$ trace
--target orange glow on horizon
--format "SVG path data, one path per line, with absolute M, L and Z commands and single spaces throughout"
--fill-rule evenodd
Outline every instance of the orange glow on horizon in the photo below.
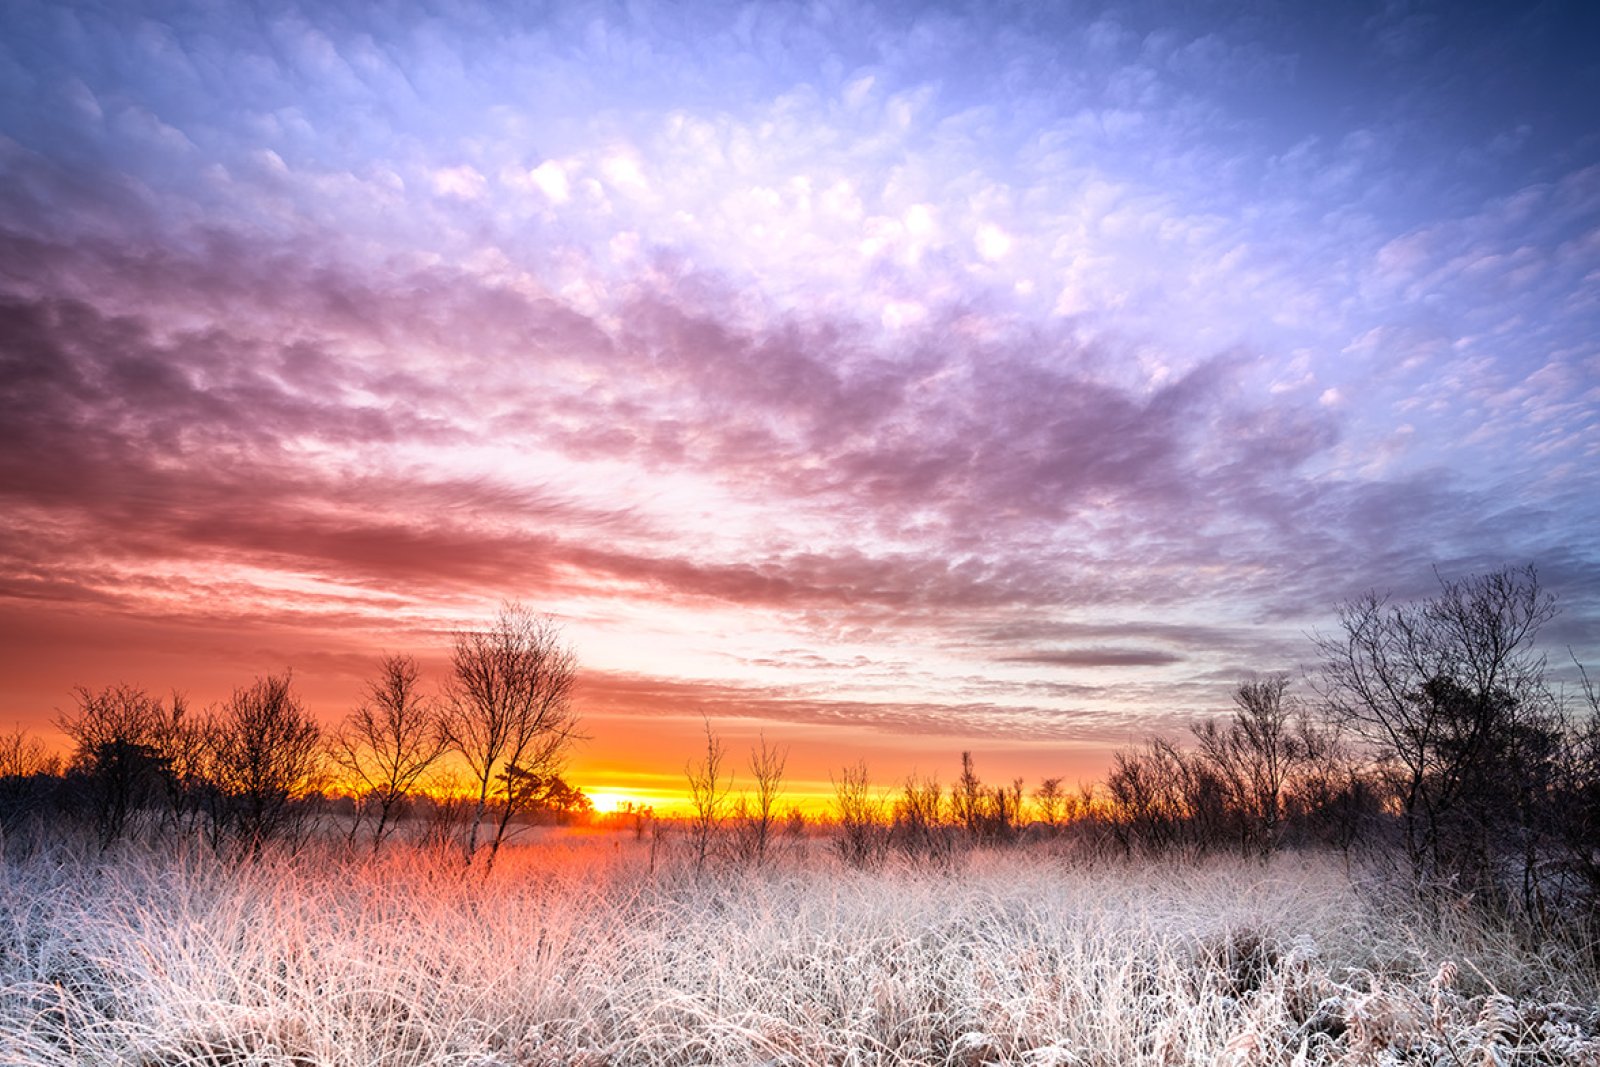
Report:
M 832 813 L 835 780 L 843 768 L 864 762 L 875 794 L 890 802 L 910 776 L 936 778 L 947 791 L 959 772 L 961 752 L 972 750 L 980 776 L 990 785 L 1007 784 L 1020 775 L 1031 792 L 1044 777 L 1062 777 L 1067 787 L 1103 779 L 1112 751 L 1132 739 L 1089 734 L 1085 740 L 978 733 L 987 726 L 952 716 L 939 732 L 903 730 L 900 724 L 874 721 L 871 703 L 847 703 L 844 711 L 792 701 L 788 694 L 749 685 L 727 690 L 669 679 L 643 679 L 580 667 L 580 687 L 575 697 L 583 739 L 568 752 L 562 778 L 591 797 L 601 815 L 630 803 L 670 818 L 690 812 L 686 767 L 705 758 L 707 721 L 723 748 L 728 812 L 753 785 L 749 759 L 762 740 L 788 753 L 778 813 L 797 808 L 811 819 Z M 132 685 L 167 703 L 178 690 L 196 715 L 224 706 L 234 689 L 266 674 L 292 671 L 294 692 L 326 730 L 333 731 L 360 699 L 384 646 L 374 634 L 276 622 L 220 626 L 205 620 L 146 620 L 116 613 L 36 611 L 9 650 L 18 664 L 0 698 L 0 728 L 24 730 L 64 757 L 71 745 L 56 723 L 77 704 L 72 686 Z M 418 625 L 409 630 L 386 631 L 395 648 L 415 650 L 428 694 L 438 694 L 448 671 L 448 633 Z M 442 796 L 474 793 L 465 767 L 451 759 L 426 781 L 422 789 Z M 339 793 L 350 790 L 335 777 L 325 784 Z

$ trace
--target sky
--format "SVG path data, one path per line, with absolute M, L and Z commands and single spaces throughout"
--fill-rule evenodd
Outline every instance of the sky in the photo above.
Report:
M 965 749 L 988 778 L 1098 778 L 1111 749 L 1227 711 L 1231 687 L 1250 673 L 1314 669 L 1310 635 L 1332 628 L 1338 603 L 1368 590 L 1424 597 L 1445 578 L 1531 562 L 1564 609 L 1544 635 L 1559 677 L 1567 651 L 1600 663 L 1600 243 L 1600 16 L 1592 4 L 1280 3 L 192 3 L 8 1 L 0 11 L 0 721 L 45 730 L 78 685 L 136 684 L 203 704 L 285 668 L 310 707 L 331 724 L 353 705 L 384 651 L 416 654 L 431 685 L 443 680 L 451 632 L 487 623 L 505 600 L 554 614 L 577 653 L 586 743 L 573 753 L 572 779 L 608 796 L 662 797 L 678 789 L 709 721 L 738 765 L 756 736 L 789 746 L 791 788 L 803 795 L 858 758 L 888 786 L 913 771 L 953 778 Z

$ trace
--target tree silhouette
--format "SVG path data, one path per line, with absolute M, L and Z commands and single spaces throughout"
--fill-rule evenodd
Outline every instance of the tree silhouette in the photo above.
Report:
M 289 673 L 259 679 L 249 687 L 237 689 L 211 728 L 212 767 L 210 776 L 221 797 L 218 830 L 229 829 L 248 854 L 258 854 L 267 842 L 290 833 L 300 822 L 294 803 L 317 788 L 322 762 L 321 729 L 292 691 Z
M 787 757 L 787 748 L 770 746 L 762 733 L 757 747 L 750 749 L 750 769 L 755 785 L 755 794 L 745 821 L 748 854 L 758 867 L 764 863 L 775 834 L 778 817 L 777 803 L 782 791 L 782 783 Z
M 96 693 L 80 686 L 76 691 L 77 708 L 57 718 L 58 727 L 75 743 L 68 765 L 68 776 L 75 784 L 74 794 L 86 807 L 100 846 L 105 849 L 124 834 L 132 812 L 166 796 L 163 785 L 168 769 L 156 744 L 164 713 L 160 701 L 139 688 L 116 684 Z
M 545 776 L 557 773 L 572 742 L 578 739 L 577 718 L 570 699 L 576 673 L 576 658 L 552 617 L 535 615 L 519 604 L 507 603 L 487 630 L 458 633 L 455 637 L 450 676 L 441 713 L 442 732 L 447 744 L 467 763 L 476 791 L 476 802 L 464 850 L 469 864 L 476 857 L 485 820 L 495 806 L 486 866 L 492 866 L 514 817 L 528 800 L 519 790 L 507 788 L 517 775 Z
M 702 760 L 687 764 L 685 770 L 690 790 L 691 812 L 689 829 L 696 870 L 703 870 L 724 818 L 727 794 L 731 786 L 731 777 L 725 779 L 721 773 L 725 755 L 724 748 L 707 721 L 704 726 L 706 741 L 705 755 Z
M 1267 857 L 1280 845 L 1290 780 L 1304 758 L 1300 734 L 1295 729 L 1296 704 L 1288 695 L 1289 680 L 1284 674 L 1244 680 L 1234 689 L 1235 714 L 1225 729 L 1212 720 L 1195 731 L 1200 751 L 1229 793 L 1228 801 L 1240 829 L 1243 848 Z
M 377 811 L 371 846 L 376 852 L 394 826 L 408 797 L 446 749 L 437 707 L 418 692 L 419 670 L 413 657 L 393 654 L 382 659 L 377 677 L 368 682 L 365 697 L 335 734 L 330 747 L 332 760 Z
M 1554 702 L 1544 683 L 1545 658 L 1533 647 L 1536 635 L 1558 610 L 1530 566 L 1440 582 L 1439 592 L 1425 601 L 1395 605 L 1373 592 L 1340 606 L 1341 633 L 1316 638 L 1323 660 L 1317 683 L 1334 717 L 1369 746 L 1399 807 L 1405 853 L 1417 883 L 1498 893 L 1501 879 L 1496 869 L 1502 834 L 1531 830 L 1531 804 L 1555 747 Z

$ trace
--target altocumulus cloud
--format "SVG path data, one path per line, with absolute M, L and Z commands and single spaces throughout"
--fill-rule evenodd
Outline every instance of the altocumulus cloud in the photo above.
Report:
M 1287 665 L 1335 600 L 1370 586 L 1425 588 L 1433 563 L 1450 572 L 1531 558 L 1569 601 L 1568 634 L 1594 635 L 1595 557 L 1597 139 L 1521 66 L 1540 56 L 1562 68 L 1561 13 L 1506 24 L 1321 13 L 1310 27 L 1239 13 L 1109 4 L 1091 13 L 1006 14 L 904 6 L 575 6 L 544 17 L 486 6 L 443 18 L 351 8 L 98 9 L 23 3 L 8 8 L 0 89 L 0 542 L 8 629 L 25 626 L 22 604 L 149 613 L 152 572 L 171 576 L 160 610 L 261 589 L 278 625 L 298 612 L 331 628 L 401 606 L 417 626 L 440 628 L 501 594 L 558 608 L 600 647 L 589 699 L 613 713 L 742 707 L 758 717 L 913 733 L 962 723 L 1014 737 L 1106 732 L 1144 712 L 1216 707 L 1228 675 Z M 1441 56 L 1481 55 L 1511 96 L 1459 117 L 1478 95 Z M 659 654 L 644 674 L 629 665 L 629 642 L 682 650 L 690 633 L 731 653 Z M 1384 63 L 1414 75 L 1402 93 L 1367 84 Z

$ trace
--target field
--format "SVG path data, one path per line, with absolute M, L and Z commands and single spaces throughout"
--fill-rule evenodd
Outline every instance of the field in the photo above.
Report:
M 254 864 L 224 864 L 208 856 L 128 851 L 105 857 L 59 849 L 5 861 L 0 889 L 0 1061 L 10 1064 L 598 1065 L 709 1064 L 1600 1064 L 1600 994 L 1592 973 L 1558 950 L 1527 951 L 1464 912 L 1425 922 L 1325 857 L 1285 856 L 1266 866 L 1231 861 L 1134 864 L 1034 852 L 973 852 L 938 870 L 893 864 L 865 872 L 842 866 L 819 839 L 801 843 L 760 871 L 724 867 L 698 876 L 671 850 L 652 863 L 647 840 L 589 834 L 513 847 L 488 877 L 463 872 L 458 855 L 399 847 L 373 860 L 319 849 Z

